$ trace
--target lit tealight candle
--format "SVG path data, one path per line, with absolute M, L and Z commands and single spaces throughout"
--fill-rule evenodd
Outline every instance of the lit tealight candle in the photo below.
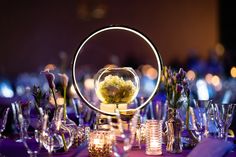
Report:
M 106 157 L 110 156 L 111 150 L 111 139 L 109 139 L 109 132 L 107 131 L 98 130 L 96 131 L 90 132 L 89 138 L 89 142 L 88 146 L 89 156 L 92 157 Z
M 99 148 L 103 148 L 104 144 L 104 140 L 97 138 L 95 138 L 93 142 L 94 145 Z
M 157 145 L 161 145 L 155 140 L 151 140 L 150 145 L 151 148 L 155 148 L 159 146 Z

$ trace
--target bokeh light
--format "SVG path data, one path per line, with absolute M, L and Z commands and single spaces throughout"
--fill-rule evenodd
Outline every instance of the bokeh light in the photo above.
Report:
M 86 89 L 90 89 L 90 90 L 94 88 L 94 79 L 89 78 L 85 79 L 84 84 L 84 85 Z
M 75 98 L 79 97 L 78 96 L 74 87 L 73 84 L 70 86 L 70 93 L 71 97 Z
M 236 67 L 234 67 L 236 66 L 232 67 L 230 71 L 231 77 L 236 78 Z
M 0 85 L 0 96 L 3 97 L 10 98 L 14 96 L 14 93 L 12 88 L 8 82 L 1 82 Z
M 198 80 L 196 83 L 197 89 L 198 99 L 201 100 L 209 100 L 209 95 L 206 81 L 202 79 Z
M 207 75 L 206 73 L 205 79 L 208 84 L 211 84 L 211 82 L 213 75 L 209 73 Z
M 152 80 L 156 79 L 158 75 L 157 70 L 150 65 L 146 64 L 147 65 L 143 65 L 141 70 L 144 76 L 145 76 Z
M 189 70 L 186 74 L 187 78 L 190 80 L 195 80 L 196 76 L 195 72 L 193 70 Z
M 217 56 L 218 55 L 219 56 L 223 56 L 225 51 L 225 49 L 223 45 L 219 43 L 218 43 L 215 48 Z
M 148 69 L 146 73 L 146 76 L 153 80 L 156 79 L 158 74 L 157 75 L 157 70 L 154 68 L 152 67 Z
M 211 80 L 212 85 L 216 86 L 215 87 L 220 85 L 221 81 L 220 83 L 220 79 L 219 76 L 215 75 L 214 75 Z

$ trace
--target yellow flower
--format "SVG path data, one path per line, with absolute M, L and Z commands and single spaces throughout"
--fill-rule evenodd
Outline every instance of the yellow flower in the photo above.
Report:
M 104 103 L 110 104 L 111 103 L 130 103 L 132 100 L 134 96 L 136 89 L 132 81 L 128 80 L 127 81 L 122 78 L 118 77 L 118 76 L 109 75 L 105 77 L 104 81 L 100 82 L 98 86 L 97 94 L 100 100 Z

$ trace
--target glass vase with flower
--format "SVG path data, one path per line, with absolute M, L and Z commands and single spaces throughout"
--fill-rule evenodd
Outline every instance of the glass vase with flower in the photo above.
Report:
M 72 133 L 71 139 L 72 143 L 76 143 L 76 139 L 78 136 L 78 131 L 77 133 L 78 128 L 75 122 L 70 119 L 67 115 L 67 105 L 66 107 L 67 102 L 67 98 L 66 94 L 69 80 L 68 76 L 64 73 L 63 74 L 59 73 L 58 75 L 60 76 L 63 89 L 63 101 L 64 99 L 63 106 L 63 113 L 62 124 L 63 124 L 68 128 L 71 130 L 71 135 Z
M 186 73 L 181 67 L 178 72 L 172 71 L 171 68 L 164 67 L 163 69 L 163 73 L 162 80 L 163 81 L 166 92 L 166 103 L 168 104 L 167 125 L 167 147 L 166 145 L 167 152 L 174 153 L 180 153 L 182 152 L 182 148 L 183 146 L 181 140 L 181 136 L 183 128 L 183 124 L 182 120 L 179 115 L 178 110 L 181 106 L 183 103 L 182 98 L 185 97 L 187 98 L 187 103 L 186 122 L 186 126 L 188 130 L 189 116 L 190 95 L 190 91 L 188 85 L 188 81 L 186 77 Z
M 77 93 L 86 105 L 87 105 L 94 110 L 101 113 L 105 116 L 112 116 L 110 123 L 111 129 L 113 133 L 116 132 L 121 135 L 119 139 L 117 135 L 116 141 L 117 143 L 113 144 L 114 152 L 115 156 L 126 156 L 128 151 L 131 147 L 130 143 L 132 143 L 131 137 L 134 137 L 134 134 L 136 129 L 135 124 L 136 126 L 138 120 L 139 110 L 145 107 L 148 103 L 155 95 L 159 85 L 161 76 L 162 68 L 162 63 L 160 55 L 155 47 L 149 39 L 147 38 L 140 32 L 131 28 L 122 26 L 110 26 L 100 29 L 92 34 L 87 38 L 81 44 L 78 50 L 74 56 L 72 66 L 72 75 L 73 83 Z M 106 52 L 116 52 L 114 51 L 121 52 L 116 48 L 127 48 L 123 46 L 123 42 L 125 38 L 125 45 L 131 41 L 137 43 L 135 47 L 139 53 L 140 49 L 136 46 L 141 45 L 145 45 L 146 48 L 145 52 L 151 51 L 155 56 L 157 69 L 157 79 L 155 80 L 156 84 L 146 101 L 139 106 L 135 106 L 131 105 L 131 101 L 137 96 L 138 90 L 136 82 L 138 77 L 134 76 L 130 68 L 123 67 L 119 68 L 112 66 L 115 69 L 103 69 L 103 72 L 99 74 L 96 80 L 100 80 L 95 82 L 95 88 L 97 96 L 101 102 L 96 103 L 92 102 L 83 94 L 81 86 L 79 86 L 78 79 L 79 74 L 81 65 L 79 62 L 81 58 L 81 54 L 88 53 L 91 47 L 90 45 L 105 43 L 101 47 L 107 48 L 109 47 L 112 49 L 106 49 Z M 116 43 L 108 46 L 106 41 L 110 41 L 112 39 L 118 39 Z M 103 57 L 103 59 L 99 61 L 107 61 L 104 59 L 107 57 Z M 129 45 L 127 50 L 131 51 Z M 98 48 L 95 50 L 99 54 Z M 126 50 L 121 50 L 122 52 L 126 52 Z M 114 56 L 117 54 L 113 53 L 111 54 Z M 119 66 L 123 66 L 123 64 L 118 64 Z M 100 65 L 96 65 L 96 67 L 102 66 Z M 127 77 L 126 74 L 131 77 Z M 114 80 L 113 84 L 111 80 Z M 120 151 L 116 151 L 120 148 Z M 131 83 L 134 84 L 130 86 Z M 104 62 L 101 64 L 104 65 Z M 132 130 L 133 127 L 135 130 Z M 99 88 L 104 87 L 106 88 Z
M 48 128 L 44 131 L 43 136 L 43 146 L 47 149 L 49 153 L 52 153 L 52 151 L 56 151 L 62 149 L 63 147 L 64 151 L 66 151 L 70 148 L 73 142 L 74 138 L 74 132 L 75 132 L 71 124 L 72 124 L 70 120 L 69 121 L 66 112 L 66 99 L 65 99 L 68 80 L 67 78 L 67 81 L 64 77 L 63 84 L 64 94 L 64 98 L 62 103 L 58 104 L 58 100 L 60 100 L 56 98 L 56 87 L 54 82 L 55 78 L 54 74 L 49 71 L 49 69 L 45 69 L 44 72 L 45 75 L 49 85 L 52 101 L 54 105 L 54 112 L 53 117 L 50 123 L 48 123 Z

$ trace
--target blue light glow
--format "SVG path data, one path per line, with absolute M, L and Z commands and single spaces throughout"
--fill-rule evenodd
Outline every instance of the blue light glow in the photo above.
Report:
M 201 100 L 209 100 L 209 94 L 206 81 L 202 79 L 198 80 L 196 83 L 197 89 L 198 99 Z
M 12 98 L 14 95 L 14 93 L 9 83 L 7 82 L 1 82 L 0 85 L 0 95 L 1 97 Z

